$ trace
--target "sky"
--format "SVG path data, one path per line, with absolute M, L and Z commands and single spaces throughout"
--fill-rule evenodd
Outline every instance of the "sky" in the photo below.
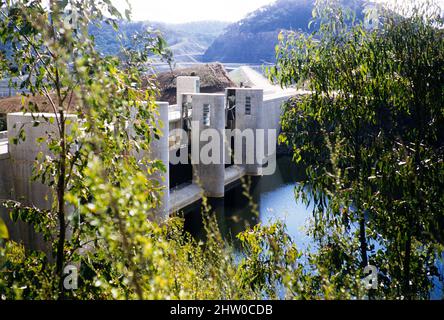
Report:
M 180 23 L 193 21 L 214 20 L 233 22 L 240 20 L 247 14 L 257 9 L 262 6 L 275 2 L 275 0 L 129 0 L 132 7 L 132 20 L 141 21 L 146 20 L 173 23 Z M 126 0 L 113 0 L 113 3 L 120 9 L 126 7 Z
M 251 12 L 265 5 L 270 4 L 275 2 L 275 0 L 129 0 L 132 7 L 132 20 L 141 21 L 145 20 L 172 23 L 178 23 L 207 20 L 216 20 L 230 22 L 234 22 L 241 19 Z M 126 0 L 112 0 L 115 5 L 123 12 L 126 7 Z M 372 0 L 376 2 L 404 2 L 401 0 Z M 444 0 L 437 0 L 443 9 L 444 7 Z

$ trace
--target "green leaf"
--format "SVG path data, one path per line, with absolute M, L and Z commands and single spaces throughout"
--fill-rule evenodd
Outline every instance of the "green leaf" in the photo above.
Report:
M 9 235 L 8 230 L 4 221 L 0 218 L 0 239 L 9 239 Z

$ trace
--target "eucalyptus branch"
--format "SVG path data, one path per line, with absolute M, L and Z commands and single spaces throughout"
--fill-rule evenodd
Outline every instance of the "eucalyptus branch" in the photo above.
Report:
M 55 80 L 48 68 L 48 67 L 43 58 L 41 54 L 34 43 L 29 39 L 17 25 L 14 25 L 14 27 L 20 35 L 32 48 L 35 52 L 37 56 L 42 63 L 47 73 L 52 79 L 54 82 Z M 9 18 L 1 9 L 0 12 L 3 16 L 4 18 L 9 19 Z M 46 47 L 48 51 L 52 55 L 51 51 L 50 50 L 48 47 Z
M 61 131 L 61 124 L 59 119 L 57 115 L 58 115 L 57 108 L 54 101 L 53 100 L 50 94 L 47 90 L 45 86 L 41 87 L 43 88 L 44 94 L 48 100 L 49 101 L 54 113 L 56 119 L 57 125 L 59 132 Z
M 105 238 L 101 237 L 96 237 L 98 238 L 91 239 L 82 243 L 78 243 L 80 244 L 72 248 L 72 250 L 67 256 L 67 260 L 71 259 L 75 252 L 81 249 L 91 243 L 93 243 L 101 240 L 105 240 Z
M 78 151 L 77 149 L 73 159 L 70 162 L 70 164 L 67 177 L 65 183 L 65 188 L 67 187 L 69 182 L 71 179 L 72 174 L 75 164 L 80 157 L 81 156 L 81 152 L 80 151 L 83 146 L 83 144 L 80 144 L 79 149 Z

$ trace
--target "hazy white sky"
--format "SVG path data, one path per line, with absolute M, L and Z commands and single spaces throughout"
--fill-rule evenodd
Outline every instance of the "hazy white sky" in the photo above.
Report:
M 275 0 L 130 0 L 132 8 L 132 20 L 147 20 L 174 23 L 205 20 L 216 20 L 233 22 L 241 19 L 248 13 L 264 5 L 275 2 Z M 118 7 L 123 8 L 127 5 L 125 0 L 112 0 Z
M 262 6 L 275 2 L 275 0 L 129 0 L 132 7 L 132 20 L 145 20 L 175 23 L 206 20 L 216 20 L 232 22 L 240 20 L 247 14 Z M 125 0 L 112 0 L 117 7 L 122 10 L 127 7 Z M 402 3 L 404 0 L 372 0 L 376 2 L 395 2 Z M 442 9 L 444 6 L 444 0 L 434 0 L 441 4 Z

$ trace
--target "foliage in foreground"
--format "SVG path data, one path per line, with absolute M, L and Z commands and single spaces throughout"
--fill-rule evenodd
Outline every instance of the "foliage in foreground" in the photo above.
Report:
M 44 251 L 9 240 L 4 223 L 0 220 L 0 298 L 5 299 L 229 299 L 297 297 L 300 286 L 292 283 L 295 276 L 304 273 L 298 261 L 299 254 L 280 224 L 267 227 L 258 226 L 239 236 L 247 254 L 241 262 L 236 261 L 232 249 L 223 239 L 209 210 L 202 215 L 208 232 L 206 243 L 198 242 L 183 231 L 183 221 L 179 218 L 158 222 L 156 215 L 162 190 L 156 177 L 159 171 L 166 170 L 160 161 L 139 156 L 148 154 L 151 140 L 159 137 L 162 124 L 156 120 L 157 108 L 154 99 L 156 92 L 155 79 L 151 79 L 146 87 L 142 87 L 141 79 L 149 67 L 152 55 L 170 56 L 161 37 L 151 32 L 136 38 L 137 44 L 124 48 L 119 58 L 103 56 L 96 52 L 93 38 L 88 35 L 88 25 L 97 21 L 115 26 L 120 15 L 108 1 L 51 1 L 48 9 L 39 1 L 4 1 L 1 13 L 0 40 L 13 48 L 13 54 L 2 56 L 2 75 L 23 77 L 24 81 L 18 85 L 30 92 L 29 96 L 41 98 L 53 111 L 52 117 L 37 116 L 41 106 L 31 100 L 23 100 L 23 111 L 36 115 L 31 122 L 17 127 L 18 135 L 11 143 L 17 144 L 28 138 L 26 134 L 28 127 L 44 126 L 44 135 L 35 141 L 48 149 L 49 153 L 37 155 L 32 179 L 47 186 L 51 196 L 47 208 L 38 208 L 18 199 L 1 199 L 12 220 L 26 223 L 42 236 L 45 246 Z M 65 272 L 67 266 L 75 266 L 79 272 L 77 290 L 67 290 L 66 281 L 72 286 L 74 281 Z M 290 291 L 282 290 L 282 283 L 295 287 Z
M 444 108 L 444 36 L 439 8 L 428 2 L 410 11 L 406 10 L 400 14 L 382 10 L 378 27 L 369 31 L 344 11 L 326 6 L 317 12 L 324 20 L 319 32 L 308 38 L 292 34 L 281 36 L 281 42 L 276 51 L 278 62 L 270 71 L 270 77 L 282 85 L 303 84 L 312 92 L 299 103 L 291 101 L 286 105 L 282 121 L 283 133 L 280 140 L 293 148 L 295 161 L 306 166 L 307 179 L 297 187 L 297 195 L 308 203 L 313 202 L 314 223 L 311 233 L 318 242 L 331 274 L 342 275 L 354 273 L 368 265 L 375 265 L 379 270 L 379 285 L 372 297 L 399 298 L 429 298 L 433 277 L 442 277 L 437 268 L 438 260 L 442 264 L 442 250 L 444 242 Z
M 53 203 L 43 211 L 16 201 L 5 201 L 13 219 L 27 222 L 44 237 L 49 248 L 44 252 L 30 249 L 8 239 L 7 231 L 0 220 L 0 299 L 260 299 L 271 298 L 320 299 L 381 297 L 392 298 L 427 298 L 435 253 L 442 239 L 434 227 L 442 215 L 442 140 L 438 129 L 442 126 L 442 34 L 420 18 L 389 23 L 381 32 L 368 33 L 358 26 L 342 34 L 324 25 L 321 40 L 287 38 L 278 49 L 278 66 L 273 75 L 284 85 L 307 79 L 313 94 L 297 106 L 289 104 L 283 119 L 284 139 L 294 147 L 295 159 L 306 163 L 308 179 L 299 190 L 302 197 L 315 201 L 313 235 L 318 243 L 317 252 L 299 253 L 281 223 L 266 226 L 258 225 L 239 234 L 244 254 L 238 259 L 231 246 L 224 241 L 209 207 L 202 211 L 207 237 L 204 243 L 194 239 L 184 231 L 182 218 L 159 222 L 154 218 L 161 189 L 154 176 L 164 168 L 160 162 L 134 156 L 149 151 L 150 141 L 161 134 L 156 119 L 155 80 L 143 90 L 140 80 L 152 54 L 163 54 L 164 42 L 156 36 L 145 38 L 144 50 L 123 49 L 124 61 L 96 54 L 93 39 L 86 34 L 89 21 L 114 21 L 101 15 L 103 7 L 112 15 L 119 15 L 107 1 L 84 1 L 52 2 L 49 13 L 36 1 L 13 1 L 3 10 L 1 39 L 15 45 L 16 55 L 1 65 L 16 67 L 1 72 L 29 74 L 23 85 L 35 96 L 43 96 L 54 109 L 55 120 L 38 119 L 30 125 L 53 125 L 57 134 L 42 137 L 49 147 L 52 156 L 37 158 L 34 179 L 47 185 L 53 193 Z M 362 284 L 363 267 L 369 263 L 379 266 L 381 280 L 379 289 L 369 293 Z M 78 289 L 71 291 L 64 288 L 66 264 L 79 267 Z M 79 12 L 74 27 L 62 19 L 68 2 Z M 83 125 L 65 117 L 73 112 Z M 35 111 L 39 106 L 24 104 L 24 110 Z M 424 115 L 420 122 L 408 121 Z M 20 133 L 16 143 L 27 137 Z M 136 130 L 127 130 L 129 122 Z M 424 91 L 414 89 L 421 84 Z

